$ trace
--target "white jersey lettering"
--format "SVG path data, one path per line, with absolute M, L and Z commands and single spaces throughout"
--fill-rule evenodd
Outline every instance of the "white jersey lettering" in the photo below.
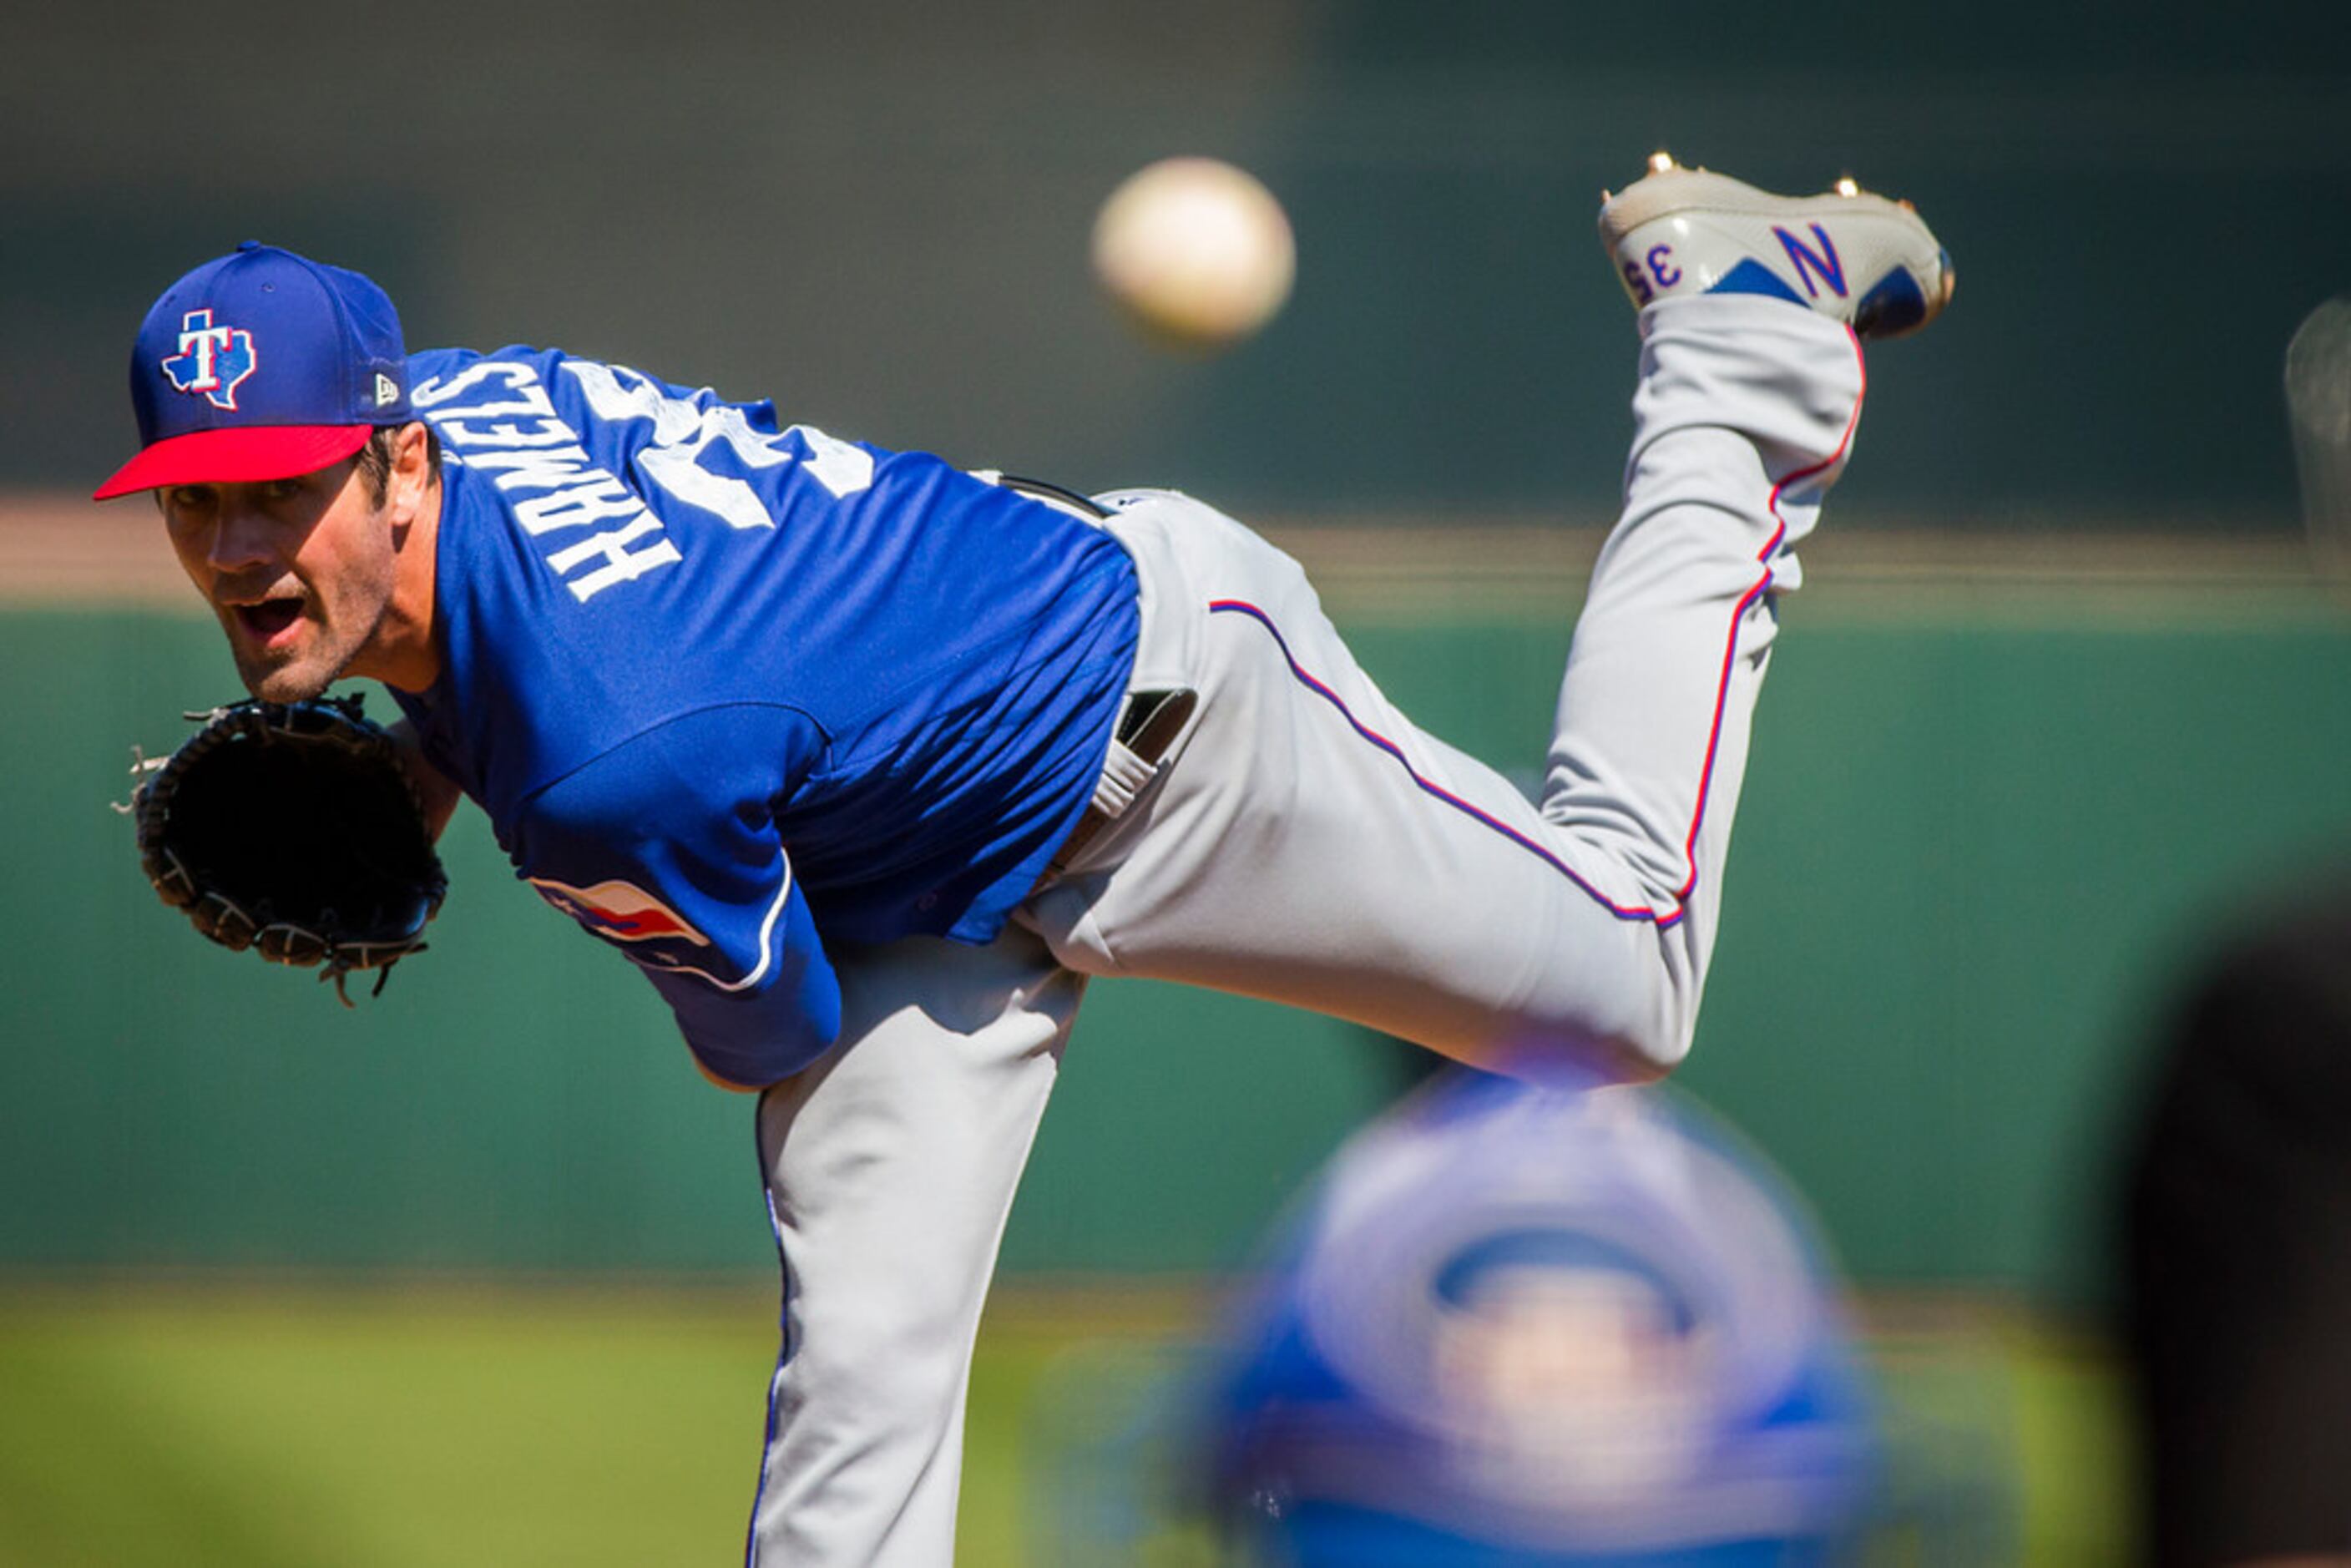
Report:
M 646 477 L 680 502 L 710 513 L 736 529 L 772 528 L 775 521 L 755 490 L 743 481 L 705 468 L 699 459 L 715 445 L 723 445 L 746 467 L 766 469 L 799 458 L 785 443 L 795 434 L 810 450 L 807 471 L 837 499 L 869 487 L 874 476 L 871 454 L 804 425 L 772 434 L 753 428 L 741 407 L 666 395 L 659 384 L 626 367 L 570 359 L 563 364 L 599 418 L 610 420 L 649 419 L 653 423 L 653 439 L 636 460 Z
M 566 586 L 582 604 L 605 589 L 635 579 L 656 568 L 678 562 L 682 559 L 675 546 L 664 536 L 641 550 L 632 552 L 622 548 L 650 532 L 659 534 L 660 525 L 648 512 L 628 527 L 597 535 L 548 556 L 548 564 L 566 578 Z M 590 559 L 601 559 L 604 565 L 574 578 L 569 574 Z
M 558 449 L 506 450 L 475 455 L 470 460 L 470 466 L 493 474 L 499 489 L 511 493 L 519 490 L 549 490 L 570 486 L 591 477 L 610 477 L 591 464 L 583 448 L 576 444 Z
M 431 379 L 412 394 L 413 402 L 433 423 L 454 461 L 490 475 L 501 493 L 542 492 L 511 503 L 516 526 L 532 538 L 601 523 L 623 523 L 543 556 L 546 564 L 582 604 L 605 590 L 684 559 L 642 496 L 590 458 L 580 434 L 560 416 L 533 366 L 512 361 L 479 361 L 446 378 Z M 460 403 L 464 393 L 478 391 L 486 397 Z
M 531 366 L 509 361 L 480 361 L 446 378 L 433 377 L 411 391 L 412 406 L 420 410 L 434 408 L 465 392 L 493 380 L 505 382 L 509 388 L 538 385 L 537 374 Z
M 470 448 L 522 448 L 552 446 L 578 441 L 578 434 L 559 419 L 551 417 L 534 423 L 503 423 L 478 429 L 453 419 L 437 426 L 447 442 L 462 442 Z
M 559 528 L 576 527 L 604 519 L 643 517 L 650 527 L 660 527 L 651 519 L 642 500 L 611 476 L 591 470 L 587 481 L 538 497 L 516 502 L 513 512 L 524 531 L 535 537 Z M 549 564 L 563 571 L 559 556 L 549 556 Z

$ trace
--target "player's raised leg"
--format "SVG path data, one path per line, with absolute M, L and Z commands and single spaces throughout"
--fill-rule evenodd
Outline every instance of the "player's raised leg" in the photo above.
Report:
M 1797 581 L 1792 553 L 1848 455 L 1865 381 L 1854 322 L 1915 327 L 1949 298 L 1949 265 L 1916 214 L 1872 197 L 1778 198 L 1715 176 L 1667 168 L 1603 209 L 1612 263 L 1649 279 L 1624 513 L 1598 560 L 1563 682 L 1547 785 L 1539 808 L 1491 769 L 1417 730 L 1357 667 L 1293 564 L 1241 528 L 1184 497 L 1126 496 L 1113 526 L 1143 563 L 1145 616 L 1138 679 L 1192 685 L 1203 695 L 1195 731 L 1155 794 L 1031 907 L 1039 926 L 1073 967 L 1208 984 L 1351 1017 L 1479 1063 L 1519 1051 L 1610 1049 L 1633 1073 L 1669 1067 L 1687 1049 L 1713 939 L 1721 868 L 1780 592 Z
M 771 1393 L 767 1443 L 747 1561 L 754 1568 L 935 1568 L 952 1561 L 966 1393 L 974 1336 L 1006 1217 L 1051 1086 L 1083 981 L 1058 967 L 1031 935 L 1015 930 L 984 948 L 927 939 L 833 953 L 844 992 L 843 1043 L 814 1068 L 766 1092 L 759 1107 L 760 1146 L 784 1276 L 783 1346 Z
M 1579 841 L 1606 846 L 1612 859 L 1638 866 L 1644 909 L 1654 915 L 1665 986 L 1654 993 L 1665 1061 L 1687 1048 L 1716 930 L 1727 854 L 1755 706 L 1777 628 L 1777 597 L 1802 583 L 1795 546 L 1810 534 L 1851 453 L 1866 381 L 1859 339 L 1888 338 L 1922 328 L 1949 303 L 1955 277 L 1947 253 L 1911 207 L 1863 192 L 1850 179 L 1817 197 L 1782 197 L 1703 170 L 1684 169 L 1660 152 L 1645 178 L 1602 205 L 1599 235 L 1639 314 L 1642 350 L 1622 516 L 1597 560 L 1563 680 L 1541 814 Z

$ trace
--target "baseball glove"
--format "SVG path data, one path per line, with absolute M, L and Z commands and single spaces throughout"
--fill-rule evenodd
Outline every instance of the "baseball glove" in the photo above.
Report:
M 447 884 L 420 800 L 388 732 L 363 716 L 359 695 L 281 704 L 249 701 L 185 716 L 203 727 L 167 758 L 136 760 L 131 804 L 143 871 L 165 904 L 184 910 L 200 934 L 233 950 L 255 949 L 267 961 L 322 968 L 350 1006 L 343 977 L 351 970 L 380 969 L 377 992 L 395 962 L 423 948 L 422 931 L 440 908 Z

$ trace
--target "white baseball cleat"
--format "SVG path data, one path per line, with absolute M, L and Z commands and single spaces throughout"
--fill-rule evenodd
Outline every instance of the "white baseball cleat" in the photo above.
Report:
M 1955 275 L 1948 254 L 1912 207 L 1865 192 L 1846 177 L 1831 192 L 1806 197 L 1783 197 L 1702 169 L 1683 168 L 1662 151 L 1651 158 L 1651 172 L 1619 194 L 1604 193 L 1598 231 L 1636 308 L 1658 299 L 1710 292 L 1744 292 L 1781 298 L 1848 323 L 1862 339 L 1887 339 L 1921 329 L 1949 304 Z

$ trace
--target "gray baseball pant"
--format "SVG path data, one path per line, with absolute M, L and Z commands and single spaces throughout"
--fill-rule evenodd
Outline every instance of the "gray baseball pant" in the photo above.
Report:
M 935 1565 L 951 1563 L 969 1355 L 1002 1228 L 1088 976 L 1134 976 L 1206 985 L 1342 1016 L 1488 1066 L 1601 1055 L 1628 1076 L 1665 1071 L 1687 1051 L 1698 1014 L 1752 714 L 1776 626 L 1775 595 L 1798 584 L 1793 555 L 1846 458 L 1864 391 L 1859 346 L 1844 327 L 1776 299 L 1736 294 L 1669 300 L 1646 309 L 1623 514 L 1596 562 L 1565 671 L 1541 801 L 1532 804 L 1495 770 L 1416 729 L 1357 667 L 1296 563 L 1233 520 L 1179 493 L 1140 489 L 1100 497 L 1139 568 L 1144 608 L 1134 689 L 1189 686 L 1202 698 L 1186 734 L 1138 800 L 986 948 L 924 939 L 831 953 L 844 987 L 843 1042 L 822 1062 L 762 1096 L 759 1137 L 784 1275 L 783 1341 L 747 1561 L 762 1565 Z

